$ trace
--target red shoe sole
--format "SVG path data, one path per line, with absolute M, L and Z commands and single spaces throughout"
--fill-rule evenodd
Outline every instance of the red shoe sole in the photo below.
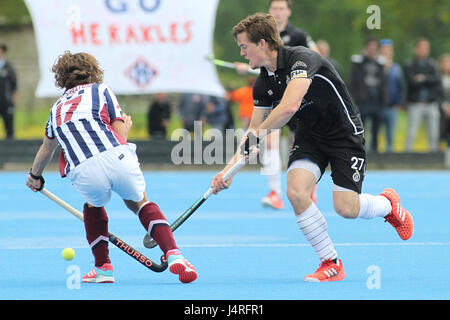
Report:
M 313 277 L 308 278 L 308 276 L 305 277 L 304 281 L 309 282 L 325 282 L 338 281 L 343 280 L 346 276 L 345 272 L 343 269 L 339 274 L 333 277 L 324 279 L 325 280 L 319 280 Z
M 182 264 L 178 263 L 176 263 L 169 267 L 170 272 L 174 273 L 179 275 L 179 280 L 183 283 L 188 283 L 192 282 L 197 279 L 197 273 L 194 271 L 186 271 L 186 267 Z
M 414 224 L 413 219 L 411 215 L 407 210 L 403 209 L 405 216 L 405 218 L 403 224 L 399 227 L 395 229 L 402 240 L 408 240 L 413 235 L 414 229 Z

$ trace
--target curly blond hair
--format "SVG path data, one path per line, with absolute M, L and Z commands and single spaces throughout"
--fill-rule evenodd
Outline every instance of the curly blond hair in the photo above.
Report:
M 87 53 L 82 52 L 73 54 L 69 51 L 66 51 L 58 57 L 51 70 L 54 73 L 56 86 L 65 89 L 69 89 L 81 84 L 99 83 L 103 82 L 103 70 L 101 70 L 95 57 Z

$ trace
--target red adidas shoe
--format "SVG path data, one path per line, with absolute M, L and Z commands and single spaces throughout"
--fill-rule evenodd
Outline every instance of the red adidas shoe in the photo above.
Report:
M 283 209 L 284 207 L 284 203 L 281 197 L 276 192 L 272 190 L 268 195 L 261 200 L 263 206 L 267 207 L 271 207 L 275 209 Z
M 344 279 L 346 275 L 345 272 L 344 267 L 341 260 L 337 258 L 336 264 L 333 260 L 329 259 L 322 262 L 317 270 L 312 274 L 305 276 L 304 281 L 309 282 L 317 282 L 338 281 Z
M 112 264 L 108 263 L 106 263 L 99 267 L 95 266 L 92 270 L 83 276 L 82 281 L 82 282 L 89 283 L 113 283 L 114 281 L 113 272 L 113 268 Z
M 414 229 L 414 224 L 413 219 L 411 215 L 407 210 L 402 207 L 400 202 L 400 198 L 396 191 L 390 188 L 386 188 L 380 195 L 384 196 L 391 202 L 392 210 L 389 214 L 384 217 L 386 221 L 390 223 L 396 230 L 401 239 L 408 240 L 412 236 Z
M 166 254 L 170 272 L 179 275 L 179 280 L 184 283 L 189 283 L 195 281 L 197 278 L 197 274 L 196 270 L 192 264 L 186 259 L 184 257 L 178 250 L 169 250 Z

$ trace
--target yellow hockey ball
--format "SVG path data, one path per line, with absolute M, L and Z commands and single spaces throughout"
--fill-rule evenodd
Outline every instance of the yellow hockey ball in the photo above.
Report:
M 64 259 L 68 261 L 72 260 L 75 256 L 75 251 L 71 248 L 65 248 L 62 252 L 62 256 Z

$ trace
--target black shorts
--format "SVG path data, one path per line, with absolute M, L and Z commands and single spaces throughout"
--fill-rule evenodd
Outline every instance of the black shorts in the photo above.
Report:
M 364 178 L 367 165 L 367 161 L 363 134 L 346 136 L 348 137 L 332 140 L 324 140 L 315 138 L 306 132 L 297 130 L 294 144 L 289 156 L 288 167 L 296 160 L 307 159 L 315 163 L 319 166 L 322 176 L 329 163 L 331 170 L 331 176 L 335 185 L 352 190 L 360 194 L 362 190 L 362 183 Z

